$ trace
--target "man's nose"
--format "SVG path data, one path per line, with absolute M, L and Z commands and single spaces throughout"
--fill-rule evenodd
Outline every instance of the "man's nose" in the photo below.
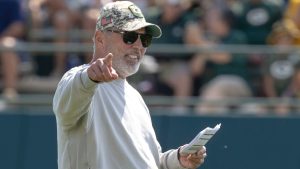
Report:
M 138 35 L 138 39 L 134 42 L 133 46 L 134 46 L 140 49 L 144 48 L 142 43 L 141 40 L 140 35 Z

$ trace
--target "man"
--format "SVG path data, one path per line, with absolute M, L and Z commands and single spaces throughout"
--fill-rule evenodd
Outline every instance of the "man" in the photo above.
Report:
M 58 145 L 58 161 L 59 169 L 159 169 L 169 169 L 196 168 L 202 164 L 206 155 L 206 152 L 204 147 L 194 154 L 184 155 L 180 153 L 180 148 L 177 150 L 172 150 L 162 153 L 153 129 L 148 109 L 139 93 L 125 81 L 127 77 L 137 72 L 143 56 L 153 37 L 157 38 L 161 36 L 161 31 L 158 26 L 145 21 L 144 17 L 139 8 L 132 3 L 127 1 L 117 1 L 105 5 L 101 11 L 97 22 L 96 31 L 94 37 L 94 53 L 93 58 L 90 64 L 80 66 L 72 69 L 65 74 L 59 84 L 54 97 L 53 108 L 56 115 L 57 123 Z
M 24 31 L 24 27 L 21 9 L 20 2 L 17 0 L 1 0 L 0 3 L 0 46 L 10 46 L 20 39 L 23 35 Z M 0 51 L 0 65 L 3 78 L 3 95 L 5 99 L 12 100 L 17 99 L 18 94 L 17 90 L 18 72 L 19 54 L 11 50 L 6 51 Z

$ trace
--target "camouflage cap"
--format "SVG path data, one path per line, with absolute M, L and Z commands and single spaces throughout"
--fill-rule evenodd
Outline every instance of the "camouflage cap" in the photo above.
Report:
M 139 8 L 133 3 L 129 1 L 115 1 L 117 2 L 112 2 L 105 5 L 100 12 L 100 16 L 99 16 L 97 21 L 96 28 L 98 30 L 105 30 L 109 29 L 127 31 L 135 31 L 141 28 L 146 28 L 146 33 L 150 33 L 153 37 L 158 38 L 160 37 L 162 33 L 160 28 L 158 25 L 151 23 L 146 22 L 144 16 Z

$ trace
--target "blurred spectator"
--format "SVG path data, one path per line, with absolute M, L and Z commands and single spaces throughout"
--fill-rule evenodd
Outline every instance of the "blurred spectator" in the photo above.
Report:
M 8 47 L 12 47 L 15 45 L 19 38 L 21 38 L 24 32 L 24 27 L 22 19 L 22 14 L 20 4 L 18 0 L 1 0 L 0 3 L 0 41 L 1 45 Z M 9 99 L 13 99 L 17 98 L 17 92 L 18 72 L 18 68 L 19 58 L 17 53 L 13 51 L 8 50 L 6 51 L 1 51 L 0 55 L 1 59 L 2 74 L 3 78 L 4 85 L 3 94 L 5 98 Z
M 244 2 L 242 7 L 242 11 L 239 17 L 239 19 L 236 25 L 237 25 L 239 29 L 243 30 L 246 34 L 248 41 L 249 44 L 266 44 L 266 39 L 272 28 L 272 25 L 277 21 L 281 19 L 282 11 L 282 7 L 281 7 L 270 2 L 266 0 L 246 0 L 246 2 Z
M 285 90 L 284 91 L 282 96 L 283 100 L 283 102 L 277 106 L 277 111 L 276 109 L 277 114 L 284 115 L 288 114 L 289 113 L 300 113 L 300 105 L 296 104 L 293 102 L 291 102 L 291 99 L 295 99 L 299 100 L 300 98 L 300 63 L 298 63 L 295 67 L 295 71 L 293 75 L 292 79 L 287 89 Z
M 85 7 L 80 10 L 82 14 L 82 18 L 80 23 L 80 29 L 85 31 L 86 32 L 91 33 L 95 30 L 98 13 L 98 9 L 95 8 Z M 89 53 L 84 53 L 84 62 L 86 63 L 91 60 L 92 56 L 92 52 L 87 52 Z M 90 38 L 84 38 L 80 41 L 83 43 L 88 43 L 92 44 L 92 39 Z
M 76 28 L 83 32 L 84 33 L 89 34 L 93 34 L 96 26 L 96 21 L 98 17 L 100 7 L 105 4 L 112 1 L 113 0 L 65 0 L 65 1 L 71 12 L 71 15 L 74 19 L 73 23 L 73 27 L 72 29 Z M 87 63 L 91 60 L 92 54 L 92 52 L 85 52 L 87 53 L 79 54 L 71 54 L 71 56 L 67 58 L 67 69 L 71 68 L 72 67 L 77 66 L 83 63 Z M 93 44 L 93 40 L 92 40 L 90 35 L 86 36 L 81 36 L 80 38 L 74 39 L 75 38 L 69 40 L 71 41 L 76 41 L 76 42 Z M 141 0 L 140 3 L 141 3 L 145 0 Z
M 233 109 L 238 109 L 241 104 L 235 104 L 228 102 L 231 99 L 237 99 L 241 98 L 243 99 L 247 98 L 252 97 L 251 91 L 246 82 L 246 81 L 241 78 L 237 76 L 227 75 L 220 75 L 206 84 L 203 88 L 201 94 L 200 98 L 200 102 L 197 106 L 195 111 L 199 114 L 222 114 L 232 112 Z
M 46 6 L 47 6 L 50 19 L 50 26 L 53 26 L 55 30 L 60 35 L 56 37 L 55 36 L 54 42 L 57 44 L 63 44 L 67 42 L 68 42 L 67 32 L 73 27 L 75 27 L 76 16 L 73 16 L 73 11 L 71 11 L 69 6 L 62 0 L 46 0 Z M 58 77 L 60 77 L 65 71 L 66 65 L 67 53 L 61 52 L 56 52 L 54 57 L 55 59 L 54 65 L 54 69 L 51 73 L 51 76 Z
M 295 69 L 295 65 L 300 61 L 300 57 L 298 53 L 290 53 L 288 47 L 294 44 L 295 37 L 300 36 L 300 32 L 296 32 L 296 28 L 292 22 L 288 20 L 284 20 L 275 24 L 273 29 L 268 39 L 269 44 L 276 45 L 282 54 L 275 54 L 269 57 L 265 57 L 263 68 L 264 78 L 264 90 L 267 97 L 277 97 L 281 96 L 283 92 L 287 87 L 291 80 Z
M 288 50 L 290 46 L 295 43 L 295 37 L 299 37 L 300 33 L 292 21 L 286 19 L 282 21 L 275 24 L 271 33 L 268 39 L 269 44 L 277 46 L 280 51 L 280 54 L 275 54 L 271 56 L 265 58 L 263 69 L 263 85 L 266 96 L 270 98 L 279 97 L 283 97 L 284 93 L 291 83 L 293 77 L 297 70 L 296 65 L 300 63 L 300 58 L 299 53 L 292 53 Z M 283 113 L 282 107 L 276 107 L 273 111 Z
M 226 9 L 210 8 L 205 13 L 204 21 L 206 32 L 207 45 L 213 46 L 222 45 L 234 45 L 245 44 L 247 43 L 247 39 L 244 33 L 233 28 L 232 25 L 234 21 L 234 16 L 232 12 Z M 207 70 L 206 74 L 208 80 L 215 77 L 219 75 L 228 74 L 237 75 L 245 79 L 248 79 L 248 71 L 246 67 L 248 61 L 246 56 L 241 54 L 232 53 L 226 52 L 215 52 L 207 55 Z
M 55 36 L 48 37 L 44 37 L 41 41 L 48 41 L 53 42 L 57 44 L 63 44 L 70 41 L 69 37 L 67 36 L 68 31 L 75 28 L 79 17 L 77 13 L 70 8 L 74 5 L 67 4 L 65 0 L 30 0 L 29 2 L 30 16 L 31 20 L 30 24 L 32 25 L 31 30 L 49 30 L 53 32 Z M 55 52 L 53 57 L 52 55 L 48 56 L 43 53 L 43 57 L 36 56 L 35 60 L 37 64 L 37 74 L 39 75 L 46 76 L 50 75 L 54 77 L 61 76 L 66 70 L 67 57 L 67 53 L 63 52 Z M 30 39 L 39 41 L 41 39 Z
M 225 7 L 226 7 L 232 11 L 237 17 L 240 13 L 241 15 L 242 9 L 242 5 L 243 1 L 237 0 L 225 0 Z
M 298 31 L 300 31 L 300 1 L 298 0 L 289 0 L 289 1 L 284 13 L 284 19 L 287 19 L 292 21 L 295 25 Z M 299 45 L 300 43 L 300 36 L 294 37 L 295 39 L 295 44 Z
M 204 45 L 213 47 L 219 45 L 223 45 L 246 44 L 247 40 L 243 32 L 236 30 L 232 28 L 233 14 L 229 10 L 216 8 L 211 8 L 206 11 L 203 19 L 202 28 L 200 28 L 201 32 L 199 33 L 202 40 L 199 39 L 200 45 Z M 198 69 L 202 66 L 197 66 L 200 59 L 201 62 L 205 61 L 205 64 L 201 63 L 201 65 L 205 67 L 205 71 L 201 77 L 205 76 L 205 80 L 209 80 L 219 75 L 228 74 L 237 75 L 245 79 L 248 79 L 247 73 L 249 71 L 245 68 L 247 64 L 247 59 L 244 55 L 238 54 L 232 54 L 228 52 L 215 52 L 207 54 L 198 54 L 198 56 L 194 57 L 191 68 Z M 197 74 L 197 70 L 193 70 L 194 73 Z
M 280 6 L 277 4 L 269 0 L 245 0 L 242 4 L 241 10 L 237 17 L 237 21 L 235 25 L 238 29 L 243 31 L 246 35 L 248 42 L 248 44 L 253 45 L 265 45 L 267 37 L 271 30 L 273 24 L 277 21 L 281 19 L 282 13 L 284 6 Z M 253 71 L 249 72 L 251 73 L 252 85 L 256 96 L 261 96 L 262 94 L 261 87 L 262 81 L 260 68 L 262 64 L 262 58 L 264 54 L 255 53 L 248 56 L 249 60 L 248 67 Z
M 159 94 L 172 94 L 179 100 L 191 95 L 191 87 L 192 81 L 189 70 L 187 62 L 189 59 L 189 55 L 185 55 L 172 53 L 173 54 L 158 54 L 154 56 L 158 61 L 160 65 L 159 81 L 163 83 L 156 86 L 159 86 L 157 90 Z M 161 38 L 153 40 L 153 44 L 179 44 L 183 46 L 186 32 L 186 28 L 188 24 L 191 19 L 191 16 L 187 14 L 182 1 L 178 0 L 166 0 L 162 5 L 161 11 L 158 15 L 148 20 L 160 25 L 163 32 L 163 36 Z M 175 109 L 176 111 L 181 112 L 186 108 L 178 103 Z M 166 92 L 168 88 L 170 92 Z M 165 86 L 164 88 L 161 86 Z
M 221 88 L 213 92 L 202 90 L 201 97 L 207 99 L 211 99 L 221 97 L 226 97 L 226 93 L 222 92 L 223 88 L 227 88 L 227 81 L 228 81 L 235 80 L 235 86 L 244 86 L 240 88 L 244 88 L 248 90 L 249 86 L 248 80 L 247 57 L 243 55 L 237 54 L 231 54 L 228 52 L 215 52 L 207 54 L 199 54 L 194 57 L 191 63 L 192 72 L 194 76 L 198 76 L 197 80 L 201 79 L 204 83 L 211 80 L 215 81 L 208 84 L 215 86 L 211 87 L 205 87 L 210 89 Z M 242 32 L 232 29 L 232 23 L 234 19 L 233 15 L 231 11 L 225 9 L 215 8 L 210 8 L 205 11 L 203 22 L 203 26 L 205 30 L 205 35 L 200 35 L 201 38 L 206 38 L 203 40 L 199 40 L 200 45 L 204 45 L 213 46 L 231 44 L 231 45 L 238 44 L 245 44 L 247 41 L 245 36 Z M 249 90 L 249 94 L 246 96 L 251 96 L 251 92 Z M 231 94 L 231 95 L 227 97 L 232 97 L 235 95 Z M 215 79 L 221 79 L 223 80 L 214 80 Z M 208 95 L 213 94 L 212 97 Z M 198 110 L 202 110 L 199 107 Z M 198 72 L 200 69 L 201 73 Z M 220 76 L 223 78 L 218 78 Z M 228 80 L 225 78 L 229 78 Z
M 53 42 L 57 44 L 63 44 L 67 42 L 92 42 L 92 39 L 87 39 L 85 38 L 83 33 L 88 33 L 93 33 L 95 26 L 95 22 L 92 22 L 97 18 L 91 13 L 95 13 L 95 9 L 98 9 L 101 5 L 102 1 L 96 0 L 29 0 L 28 5 L 30 16 L 30 22 L 31 28 L 30 28 L 33 33 L 40 30 L 53 33 L 51 36 L 45 34 L 42 38 L 37 37 L 29 40 L 36 41 Z M 61 52 L 56 52 L 53 54 L 44 54 L 35 53 L 36 69 L 38 75 L 42 76 L 46 76 L 50 75 L 53 77 L 58 77 L 62 75 L 68 68 L 78 65 L 88 60 L 91 54 L 89 53 L 84 54 L 84 58 L 80 58 L 78 54 Z M 70 30 L 74 31 L 79 29 L 83 32 L 82 34 L 73 36 L 70 32 Z M 44 55 L 40 58 L 39 55 Z

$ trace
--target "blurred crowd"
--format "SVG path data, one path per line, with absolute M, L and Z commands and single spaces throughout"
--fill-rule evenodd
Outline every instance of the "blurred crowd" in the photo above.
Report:
M 159 44 L 190 45 L 202 47 L 217 47 L 221 45 L 238 46 L 243 45 L 275 45 L 280 52 L 276 53 L 248 53 L 237 53 L 226 50 L 211 52 L 188 53 L 184 54 L 180 53 L 168 52 L 150 54 L 145 57 L 140 73 L 130 79 L 135 83 L 136 88 L 146 95 L 174 96 L 178 101 L 173 108 L 175 112 L 180 113 L 192 108 L 185 105 L 183 100 L 190 96 L 199 97 L 201 101 L 191 109 L 200 114 L 229 112 L 235 110 L 242 110 L 251 113 L 274 112 L 280 115 L 300 111 L 297 106 L 287 106 L 288 101 L 269 106 L 265 106 L 249 103 L 236 105 L 231 103 L 221 102 L 216 103 L 215 101 L 224 101 L 232 99 L 263 98 L 282 98 L 286 100 L 300 97 L 300 56 L 298 51 L 291 51 L 288 47 L 300 45 L 300 0 L 294 0 L 159 0 L 131 0 L 140 7 L 148 20 L 157 24 L 162 28 L 163 36 L 158 39 L 153 39 L 153 44 Z M 92 44 L 92 39 L 99 8 L 111 0 L 0 0 L 0 44 L 6 46 L 19 42 L 51 42 L 59 45 L 71 42 Z M 61 52 L 43 53 L 34 52 L 28 53 L 20 53 L 8 50 L 0 51 L 2 94 L 6 99 L 14 99 L 18 97 L 18 82 L 22 78 L 28 76 L 28 72 L 32 76 L 58 79 L 71 67 L 86 63 L 90 60 L 92 52 L 80 53 Z M 75 30 L 81 30 L 74 35 L 69 33 Z M 47 32 L 54 33 L 47 36 Z M 87 36 L 81 36 L 87 32 Z

